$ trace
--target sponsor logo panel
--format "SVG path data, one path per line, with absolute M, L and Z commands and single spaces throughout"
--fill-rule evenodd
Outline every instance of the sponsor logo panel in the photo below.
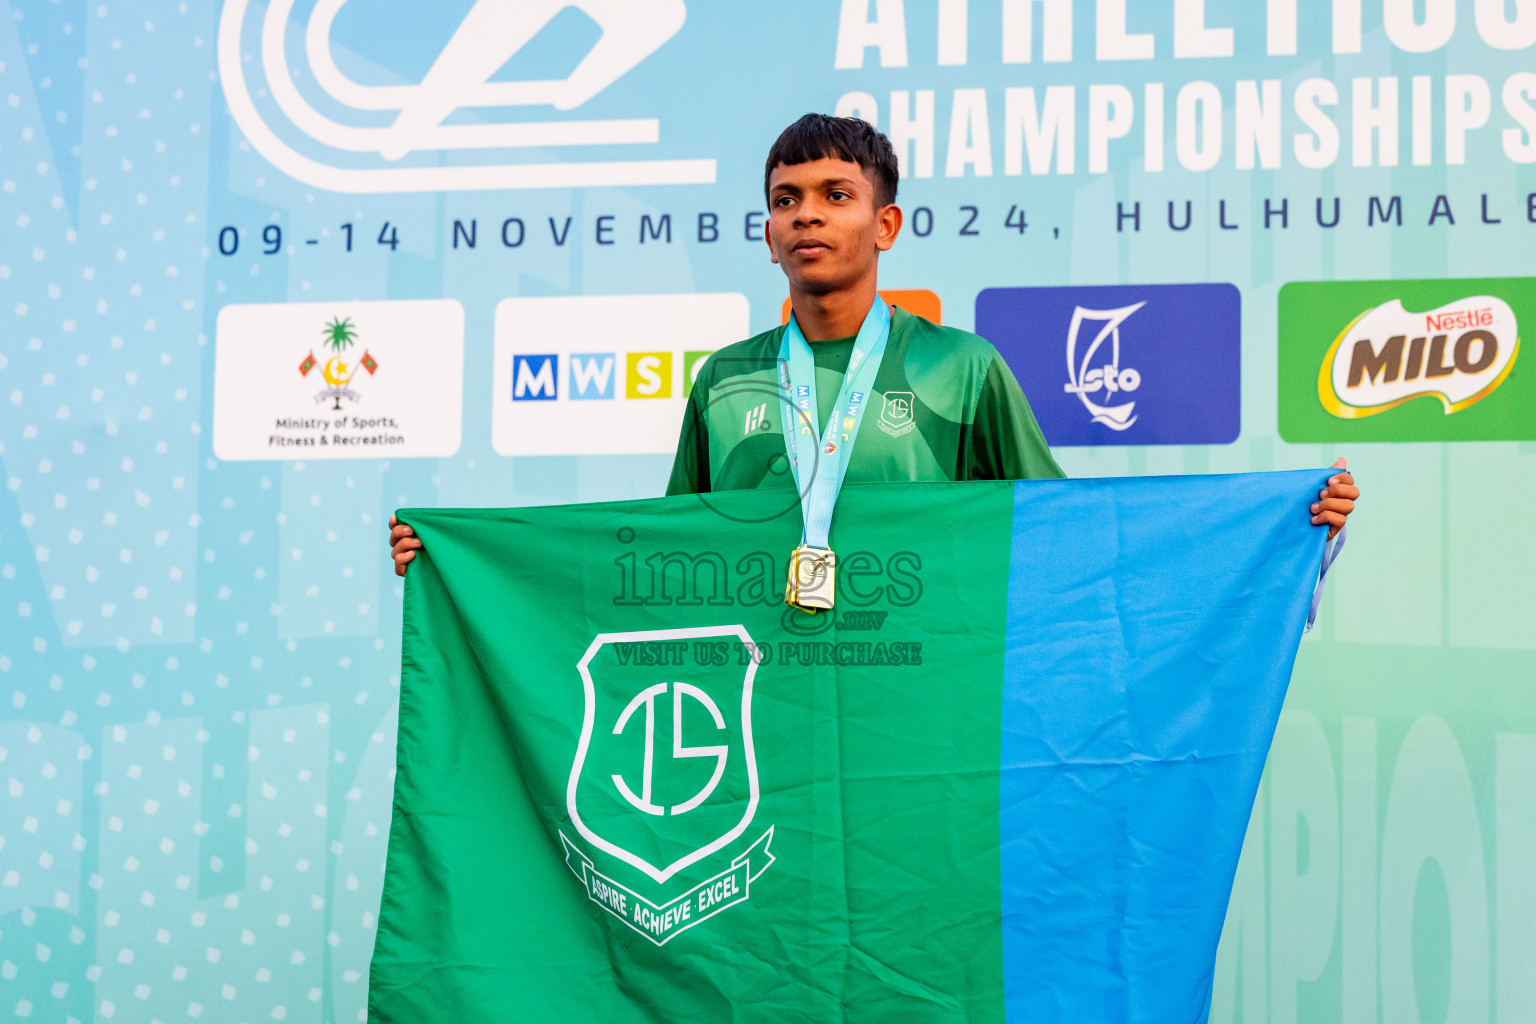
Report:
M 458 301 L 425 300 L 234 304 L 223 307 L 217 319 L 214 388 L 213 448 L 223 460 L 253 460 L 442 457 L 456 453 L 461 439 L 464 315 Z
M 675 450 L 686 398 L 707 357 L 718 348 L 749 336 L 749 305 L 745 296 L 737 293 L 509 298 L 498 304 L 495 315 L 493 446 L 502 455 L 671 454 Z
M 1520 363 L 1520 327 L 1536 318 L 1536 279 L 1455 279 L 1360 282 L 1292 282 L 1279 291 L 1278 407 L 1280 436 L 1291 442 L 1514 440 L 1536 439 L 1536 382 Z
M 1054 446 L 1098 445 L 1226 444 L 1237 440 L 1240 430 L 1241 299 L 1235 285 L 1215 284 L 994 288 L 979 293 L 975 329 L 997 347 L 1021 384 L 1048 443 Z

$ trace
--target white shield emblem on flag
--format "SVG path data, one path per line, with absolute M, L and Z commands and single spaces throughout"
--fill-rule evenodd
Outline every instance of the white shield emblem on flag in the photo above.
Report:
M 731 844 L 747 829 L 757 811 L 759 790 L 751 726 L 751 706 L 755 645 L 742 625 L 718 626 L 599 634 L 577 665 L 584 689 L 584 720 L 567 787 L 567 808 L 572 826 L 589 843 L 662 884 L 682 870 Z

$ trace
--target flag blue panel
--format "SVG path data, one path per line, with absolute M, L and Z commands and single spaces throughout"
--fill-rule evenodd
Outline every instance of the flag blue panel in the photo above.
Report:
M 1314 574 L 1324 536 L 1307 518 L 1306 499 L 1326 482 L 1328 470 L 1225 477 L 1019 482 L 1015 491 L 1001 744 L 1001 872 L 1007 1018 L 1010 1022 L 1203 1022 L 1208 1015 L 1213 962 L 1243 836 L 1306 617 L 1310 588 L 1296 584 Z M 1184 531 L 1169 530 L 1168 508 L 1189 510 Z

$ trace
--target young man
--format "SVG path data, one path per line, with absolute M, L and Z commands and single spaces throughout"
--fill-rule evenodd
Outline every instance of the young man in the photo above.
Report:
M 771 258 L 787 275 L 794 317 L 815 358 L 816 435 L 831 416 L 859 331 L 876 300 L 878 255 L 892 247 L 902 226 L 902 212 L 894 203 L 898 181 L 897 159 L 886 137 L 862 120 L 807 114 L 784 131 L 768 153 L 764 185 L 770 213 L 765 235 Z M 898 308 L 891 311 L 888 340 L 869 393 L 845 479 L 850 482 L 1062 477 L 1015 377 L 990 343 L 975 335 L 938 325 Z M 780 418 L 806 426 L 794 403 L 765 395 L 778 384 L 784 326 L 722 349 L 703 366 L 690 395 L 667 494 L 764 487 L 794 487 Z M 750 415 L 761 404 L 763 416 Z
M 764 185 L 771 214 L 764 234 L 772 258 L 788 279 L 794 323 L 809 346 L 814 368 L 815 409 L 798 404 L 782 373 L 786 325 L 726 347 L 706 361 L 690 394 L 667 494 L 678 494 L 761 487 L 796 488 L 784 426 L 803 435 L 818 433 L 836 413 L 841 428 L 828 443 L 846 445 L 855 429 L 856 444 L 846 472 L 847 481 L 904 481 L 1062 477 L 1015 377 L 991 344 L 976 335 L 937 325 L 898 308 L 890 312 L 889 332 L 873 381 L 858 401 L 868 413 L 856 418 L 840 389 L 866 319 L 876 319 L 878 256 L 896 243 L 903 217 L 895 203 L 899 167 L 888 139 L 863 120 L 807 114 L 784 131 L 768 153 Z M 1336 535 L 1360 494 L 1349 473 L 1341 471 L 1311 506 L 1312 521 Z M 397 574 L 403 575 L 422 543 L 391 517 L 391 541 Z

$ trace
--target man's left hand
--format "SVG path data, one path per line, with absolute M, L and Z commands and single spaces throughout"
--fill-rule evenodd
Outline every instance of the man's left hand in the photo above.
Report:
M 1312 523 L 1316 525 L 1328 524 L 1329 528 L 1327 539 L 1332 540 L 1339 532 L 1360 496 L 1360 491 L 1354 484 L 1353 476 L 1346 471 L 1329 478 L 1327 489 L 1319 491 L 1319 500 L 1311 505 Z M 1340 456 L 1331 468 L 1343 470 L 1346 466 L 1346 459 Z

